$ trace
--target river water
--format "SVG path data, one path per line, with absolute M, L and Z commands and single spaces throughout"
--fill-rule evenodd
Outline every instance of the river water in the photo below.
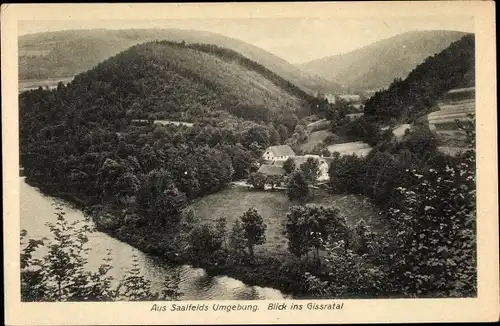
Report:
M 171 266 L 157 258 L 146 254 L 101 232 L 96 232 L 90 235 L 89 245 L 88 266 L 90 270 L 95 271 L 101 265 L 106 254 L 111 250 L 112 266 L 110 273 L 115 279 L 120 279 L 132 265 L 134 257 L 138 262 L 145 278 L 151 281 L 153 291 L 159 291 L 166 278 L 166 275 L 175 275 L 178 283 L 179 290 L 182 294 L 180 300 L 241 300 L 264 299 L 282 299 L 287 297 L 275 289 L 247 285 L 238 280 L 224 276 L 208 276 L 204 270 L 185 265 L 181 266 Z M 26 184 L 23 177 L 20 182 L 21 229 L 28 230 L 28 238 L 43 237 L 51 238 L 51 234 L 45 223 L 50 222 L 55 223 L 55 210 L 53 205 L 54 201 L 60 202 L 65 210 L 67 220 L 71 222 L 85 220 L 82 212 L 67 205 L 63 201 L 44 195 L 37 189 Z

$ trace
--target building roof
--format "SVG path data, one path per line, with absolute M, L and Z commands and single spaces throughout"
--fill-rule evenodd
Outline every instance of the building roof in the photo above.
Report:
M 278 165 L 272 165 L 265 164 L 261 165 L 258 171 L 258 172 L 262 173 L 266 175 L 284 175 L 285 173 L 285 171 L 282 166 Z
M 287 145 L 281 145 L 277 146 L 272 146 L 268 148 L 273 154 L 273 155 L 278 157 L 281 156 L 291 156 L 295 155 L 295 153 L 291 147 Z

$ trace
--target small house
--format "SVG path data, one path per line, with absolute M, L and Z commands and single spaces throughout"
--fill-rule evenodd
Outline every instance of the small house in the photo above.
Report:
M 277 146 L 272 146 L 267 148 L 262 157 L 265 161 L 275 162 L 278 161 L 286 161 L 289 157 L 294 156 L 295 156 L 295 153 L 291 147 L 287 145 L 281 145 Z

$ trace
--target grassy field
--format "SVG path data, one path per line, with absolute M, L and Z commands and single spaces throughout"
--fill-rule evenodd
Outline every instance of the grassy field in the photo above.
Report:
M 69 83 L 73 80 L 74 76 L 73 76 L 68 77 L 54 78 L 49 79 L 37 80 L 20 80 L 19 83 L 19 92 L 20 92 L 32 89 L 36 89 L 41 86 L 42 88 L 49 87 L 47 88 L 52 88 L 56 87 L 59 82 L 63 82 L 65 85 Z
M 257 247 L 255 252 L 259 255 L 280 258 L 286 258 L 289 254 L 287 250 L 287 241 L 284 234 L 286 215 L 292 205 L 284 192 L 254 191 L 241 187 L 234 187 L 212 195 L 207 196 L 195 202 L 191 206 L 195 213 L 203 221 L 213 221 L 220 217 L 225 217 L 228 222 L 228 228 L 231 228 L 234 221 L 250 208 L 255 208 L 264 219 L 267 226 L 266 236 L 267 240 L 265 244 Z M 377 210 L 365 198 L 352 195 L 332 195 L 317 191 L 315 199 L 312 203 L 327 206 L 336 206 L 351 225 L 363 218 L 377 229 L 379 224 L 376 218 Z
M 315 147 L 323 142 L 326 137 L 332 134 L 330 131 L 326 130 L 319 130 L 321 131 L 317 131 L 310 133 L 310 136 L 308 140 L 299 147 L 303 150 L 303 151 L 307 153 L 312 151 Z

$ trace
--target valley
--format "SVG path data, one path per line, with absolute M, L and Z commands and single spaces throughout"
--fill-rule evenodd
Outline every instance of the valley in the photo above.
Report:
M 20 47 L 25 49 L 20 66 L 20 77 L 45 78 L 43 82 L 23 82 L 19 95 L 20 161 L 26 183 L 51 196 L 67 198 L 91 218 L 97 229 L 171 265 L 200 268 L 210 275 L 227 275 L 250 286 L 269 287 L 296 298 L 317 298 L 468 297 L 476 295 L 475 282 L 464 281 L 475 277 L 474 253 L 475 237 L 470 228 L 475 224 L 475 163 L 473 117 L 451 127 L 466 130 L 460 152 L 438 150 L 443 141 L 429 126 L 433 112 L 444 97 L 462 87 L 474 87 L 474 35 L 456 32 L 424 34 L 434 42 L 424 52 L 396 72 L 362 68 L 376 73 L 374 78 L 357 72 L 353 63 L 346 64 L 346 73 L 357 78 L 341 78 L 346 86 L 309 74 L 252 45 L 208 32 L 172 30 L 97 30 L 54 32 L 20 38 Z M 23 278 L 26 301 L 40 294 Z M 363 89 L 388 87 L 369 96 L 361 95 Z M 89 51 L 88 59 L 71 58 L 70 46 L 77 56 Z M 440 261 L 439 268 L 428 269 L 433 261 Z M 169 293 L 171 284 L 157 287 Z M 379 53 L 386 60 L 393 60 L 384 52 Z M 65 298 L 73 301 L 79 294 Z M 460 252 L 450 258 L 449 252 Z

